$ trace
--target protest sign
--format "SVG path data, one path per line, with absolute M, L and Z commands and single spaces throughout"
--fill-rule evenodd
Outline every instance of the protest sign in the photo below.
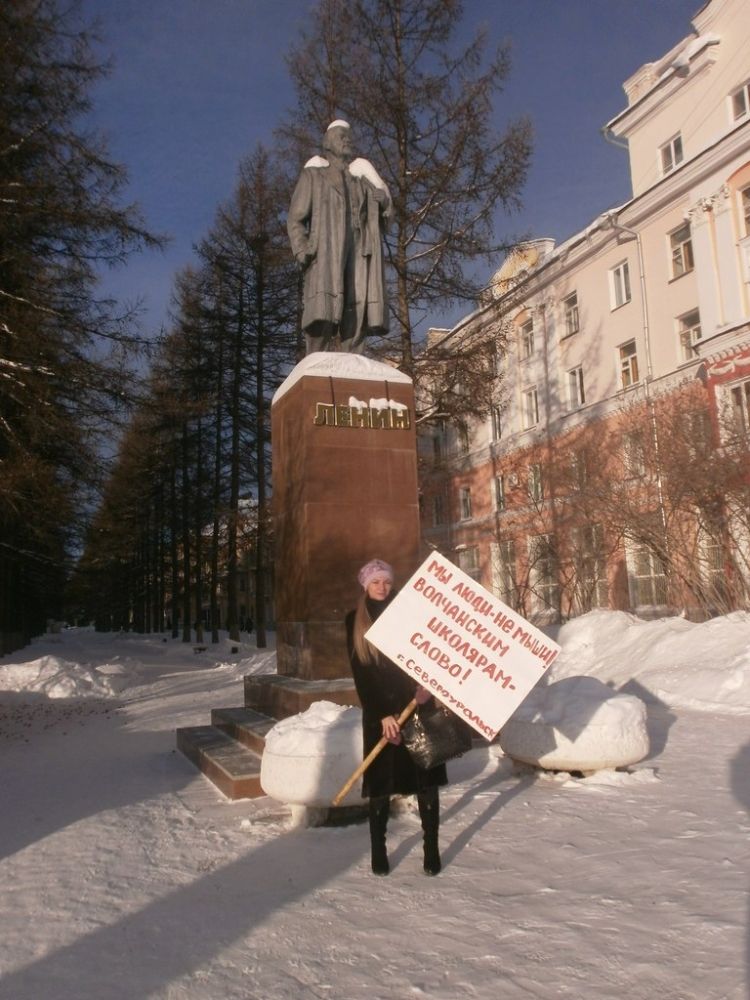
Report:
M 366 634 L 366 639 L 490 741 L 559 654 L 560 647 L 439 553 L 430 554 Z

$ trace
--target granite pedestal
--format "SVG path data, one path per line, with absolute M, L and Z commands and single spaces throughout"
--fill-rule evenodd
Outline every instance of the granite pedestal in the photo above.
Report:
M 273 509 L 276 551 L 275 571 L 276 587 L 277 667 L 281 687 L 309 683 L 316 689 L 322 681 L 350 678 L 344 627 L 345 615 L 355 604 L 360 592 L 356 577 L 359 567 L 371 558 L 380 557 L 393 565 L 397 581 L 408 578 L 421 560 L 413 386 L 410 379 L 386 365 L 359 356 L 321 353 L 310 355 L 297 366 L 275 396 L 272 409 Z M 343 700 L 339 683 L 331 700 L 341 703 L 357 703 L 353 697 Z

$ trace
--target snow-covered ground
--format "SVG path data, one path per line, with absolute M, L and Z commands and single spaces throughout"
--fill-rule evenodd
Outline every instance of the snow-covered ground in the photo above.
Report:
M 678 618 L 649 624 L 615 613 L 597 612 L 564 626 L 553 679 L 584 673 L 648 701 L 651 754 L 629 773 L 603 770 L 585 779 L 536 772 L 516 773 L 497 746 L 481 747 L 448 767 L 452 782 L 441 796 L 444 870 L 437 879 L 422 875 L 419 823 L 411 800 L 402 802 L 389 827 L 390 878 L 370 875 L 366 826 L 301 828 L 290 823 L 290 809 L 268 798 L 230 804 L 175 749 L 175 727 L 207 723 L 211 707 L 242 704 L 242 675 L 274 670 L 275 654 L 244 641 L 234 655 L 227 640 L 199 655 L 177 640 L 68 630 L 0 660 L 0 1000 L 283 1000 L 304 997 L 342 1000 L 496 998 L 503 1000 L 747 1000 L 750 962 L 750 616 L 738 614 L 697 626 Z

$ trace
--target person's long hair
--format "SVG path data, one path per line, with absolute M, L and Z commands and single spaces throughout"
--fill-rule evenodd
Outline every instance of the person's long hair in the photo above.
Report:
M 365 634 L 373 622 L 366 605 L 366 592 L 363 591 L 356 605 L 353 632 L 353 645 L 357 657 L 363 665 L 376 665 L 380 659 L 380 653 L 374 646 L 365 639 Z

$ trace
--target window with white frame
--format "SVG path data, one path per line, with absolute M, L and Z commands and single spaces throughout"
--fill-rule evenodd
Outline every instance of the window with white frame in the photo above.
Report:
M 666 175 L 675 169 L 683 160 L 683 152 L 681 135 L 678 133 L 660 148 L 660 159 L 662 175 Z
M 610 270 L 610 281 L 611 303 L 612 309 L 616 309 L 627 303 L 631 300 L 631 291 L 629 273 L 629 265 L 627 261 L 623 261 Z
M 562 303 L 565 329 L 564 336 L 566 337 L 571 336 L 579 331 L 580 327 L 579 320 L 579 313 L 577 293 L 576 291 L 564 298 Z
M 624 389 L 634 385 L 639 381 L 639 371 L 636 346 L 635 340 L 631 340 L 620 346 L 618 350 L 619 369 L 621 385 Z
M 639 607 L 661 607 L 667 603 L 667 579 L 663 563 L 659 557 L 645 544 L 635 543 L 626 548 L 626 559 L 631 587 L 631 599 L 634 606 Z
M 740 199 L 742 216 L 744 224 L 744 228 L 745 236 L 750 237 L 750 186 L 749 186 L 740 191 Z
M 480 567 L 479 564 L 479 553 L 478 546 L 467 546 L 457 550 L 458 562 L 459 568 L 472 577 L 478 576 Z
M 504 511 L 506 508 L 506 496 L 505 477 L 502 475 L 498 475 L 494 477 L 494 489 L 495 511 Z
M 643 435 L 640 430 L 627 431 L 623 437 L 623 457 L 626 474 L 629 478 L 642 478 L 646 472 L 646 456 Z
M 573 528 L 572 535 L 575 576 L 574 587 L 574 598 L 577 610 L 582 613 L 591 610 L 595 607 L 608 607 L 608 591 L 606 558 L 604 550 L 604 536 L 601 523 L 594 523 Z
M 694 269 L 694 261 L 690 226 L 689 222 L 685 222 L 681 227 L 671 233 L 669 237 L 670 244 L 672 277 L 677 278 Z
M 537 502 L 542 501 L 544 494 L 544 487 L 542 473 L 542 467 L 540 463 L 533 463 L 529 466 L 528 483 L 529 495 L 532 501 Z
M 472 518 L 472 504 L 471 491 L 470 487 L 461 487 L 459 491 L 459 504 L 460 520 L 467 520 Z
M 540 534 L 529 539 L 529 556 L 530 578 L 536 606 L 536 610 L 541 611 L 552 609 L 557 611 L 559 604 L 560 588 L 559 584 L 558 563 L 554 536 L 550 534 Z
M 735 435 L 746 435 L 750 430 L 750 379 L 738 384 L 730 386 L 728 390 L 731 423 L 730 430 Z
M 579 366 L 567 372 L 568 405 L 570 410 L 576 409 L 582 406 L 585 402 L 584 376 L 582 366 Z
M 700 315 L 698 310 L 692 310 L 677 319 L 681 355 L 682 361 L 691 361 L 697 354 L 696 346 L 702 338 L 700 319 Z
M 501 408 L 494 404 L 491 408 L 491 425 L 492 441 L 499 441 L 502 436 L 502 415 Z
M 516 557 L 515 540 L 508 538 L 492 544 L 491 550 L 492 555 L 493 590 L 507 606 L 515 608 L 518 595 L 518 589 L 516 579 Z
M 732 117 L 734 121 L 738 121 L 750 115 L 750 82 L 747 82 L 731 94 L 731 99 Z
M 571 452 L 570 459 L 570 467 L 571 483 L 573 488 L 581 490 L 586 484 L 588 479 L 588 466 L 586 458 L 586 452 L 581 449 Z
M 535 426 L 539 420 L 539 413 L 537 388 L 534 386 L 524 391 L 522 398 L 522 410 L 523 426 L 525 430 Z
M 527 360 L 534 354 L 534 327 L 533 320 L 529 320 L 521 326 L 520 333 L 520 354 L 521 360 Z
M 694 460 L 700 461 L 701 465 L 705 464 L 707 457 L 713 450 L 715 446 L 714 431 L 710 415 L 707 409 L 702 407 L 688 412 L 684 415 L 686 431 L 686 436 L 689 442 L 689 451 Z
M 713 609 L 719 611 L 726 609 L 729 596 L 729 587 L 727 573 L 727 562 L 725 549 L 719 532 L 709 532 L 704 529 L 699 539 L 699 564 L 704 600 Z

